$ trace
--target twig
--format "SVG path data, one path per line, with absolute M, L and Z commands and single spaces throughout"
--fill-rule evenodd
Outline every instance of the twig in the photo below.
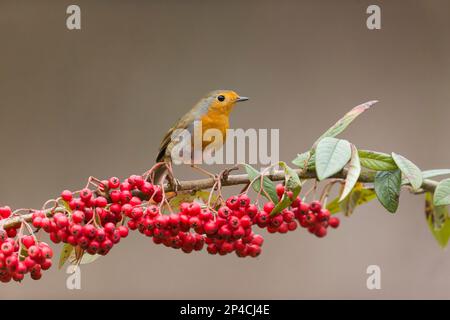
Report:
M 208 178 L 189 181 L 180 181 L 176 191 L 197 191 L 212 188 L 216 183 L 218 179 Z M 236 175 L 230 175 L 221 181 L 221 186 L 229 186 L 247 184 L 251 182 L 247 174 L 240 174 Z M 26 222 L 30 222 L 33 214 L 29 213 L 2 220 L 0 226 L 7 228 L 19 226 L 23 218 Z M 414 194 L 418 194 L 426 192 L 434 192 L 438 182 L 433 180 L 425 179 L 420 190 L 414 192 Z M 300 179 L 317 179 L 316 173 L 313 169 L 302 173 L 302 169 L 295 169 L 296 173 L 299 175 Z M 358 181 L 364 183 L 374 183 L 374 172 L 362 172 L 358 180 Z M 265 174 L 271 181 L 281 181 L 285 179 L 285 172 L 280 170 L 269 174 Z M 67 210 L 62 207 L 58 207 L 44 210 L 43 211 L 47 216 L 51 216 L 57 212 L 64 212 Z M 343 169 L 343 170 L 331 177 L 333 179 L 345 179 L 347 173 L 347 169 Z M 163 186 L 164 192 L 171 192 L 175 191 L 169 183 Z M 140 192 L 133 192 L 134 195 L 144 200 L 148 200 L 146 195 Z

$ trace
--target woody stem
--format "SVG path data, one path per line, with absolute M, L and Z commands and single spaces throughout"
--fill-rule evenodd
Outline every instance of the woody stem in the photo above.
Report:
M 207 178 L 205 179 L 187 181 L 179 181 L 176 191 L 197 191 L 212 188 L 218 180 L 211 178 Z M 247 174 L 238 174 L 236 175 L 230 175 L 224 178 L 221 182 L 221 186 L 229 186 L 247 184 L 251 182 Z M 23 218 L 26 222 L 30 222 L 32 218 L 32 214 L 28 213 L 2 220 L 1 225 L 5 228 L 19 226 Z M 433 180 L 425 179 L 420 190 L 413 191 L 414 194 L 429 192 L 434 192 L 438 182 Z M 295 169 L 296 173 L 299 175 L 300 179 L 317 179 L 316 172 L 313 170 L 304 171 L 300 169 Z M 375 176 L 373 172 L 362 172 L 358 180 L 358 181 L 364 183 L 373 183 Z M 276 172 L 265 174 L 271 181 L 281 181 L 285 179 L 285 171 L 276 171 Z M 65 208 L 57 207 L 44 210 L 47 215 L 51 215 L 57 212 L 65 212 Z M 338 179 L 345 179 L 347 174 L 347 169 L 343 169 L 343 170 L 329 178 Z M 149 200 L 140 192 L 134 192 L 134 195 L 144 200 Z M 172 186 L 166 184 L 163 191 L 167 192 L 174 191 Z

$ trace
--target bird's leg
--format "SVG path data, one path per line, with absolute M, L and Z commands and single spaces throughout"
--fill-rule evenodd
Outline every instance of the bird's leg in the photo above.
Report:
M 221 181 L 225 181 L 227 180 L 229 175 L 231 171 L 238 170 L 239 168 L 239 166 L 235 165 L 237 166 L 235 166 L 228 168 L 227 168 L 220 172 L 219 177 Z
M 214 179 L 217 179 L 217 175 L 214 174 L 194 164 L 190 164 L 191 168 L 195 169 L 208 176 Z
M 173 171 L 173 168 L 171 163 L 166 163 L 167 170 L 167 177 L 169 185 L 170 185 L 175 192 L 179 190 L 181 186 L 181 184 L 179 180 L 175 178 Z

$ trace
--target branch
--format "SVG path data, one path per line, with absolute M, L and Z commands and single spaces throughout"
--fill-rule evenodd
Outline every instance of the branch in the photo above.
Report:
M 178 191 L 196 191 L 210 188 L 214 186 L 215 180 L 212 178 L 203 179 L 188 181 L 179 181 Z M 247 174 L 241 174 L 237 175 L 231 175 L 222 181 L 221 185 L 224 186 L 247 184 L 251 182 Z M 438 183 L 437 181 L 426 179 L 423 182 L 422 189 L 424 189 L 414 193 L 422 193 L 428 191 L 433 193 Z M 373 183 L 375 175 L 373 172 L 362 172 L 358 180 L 359 182 L 366 183 Z M 312 170 L 303 173 L 301 169 L 297 169 L 295 170 L 301 179 L 317 179 L 316 172 Z M 266 175 L 271 181 L 281 181 L 285 179 L 285 171 L 277 171 Z M 344 169 L 330 178 L 346 179 L 348 169 Z M 166 192 L 175 191 L 170 187 L 166 185 L 165 190 Z
M 212 188 L 217 181 L 212 178 L 201 179 L 188 181 L 180 181 L 176 191 L 197 191 Z M 240 174 L 236 175 L 230 175 L 221 182 L 221 186 L 230 186 L 247 184 L 251 182 L 247 174 Z M 30 222 L 33 214 L 29 213 L 3 220 L 3 227 L 6 228 L 14 227 L 20 225 L 21 221 L 24 220 Z M 425 179 L 423 182 L 421 190 L 410 191 L 415 194 L 427 192 L 434 192 L 438 182 L 433 180 Z M 295 170 L 301 179 L 315 179 L 317 178 L 315 170 L 310 170 L 305 172 L 301 169 L 297 169 Z M 372 172 L 362 172 L 359 177 L 358 181 L 364 183 L 373 183 L 375 174 Z M 271 181 L 281 181 L 285 179 L 285 171 L 277 171 L 266 175 Z M 66 209 L 57 207 L 45 210 L 43 211 L 49 216 L 50 216 L 57 212 L 64 212 Z M 330 178 L 346 179 L 348 169 L 344 169 Z M 140 192 L 138 192 L 133 194 L 143 200 L 149 200 Z M 165 192 L 171 192 L 175 191 L 170 185 L 164 185 Z M 405 186 L 410 186 L 409 184 Z

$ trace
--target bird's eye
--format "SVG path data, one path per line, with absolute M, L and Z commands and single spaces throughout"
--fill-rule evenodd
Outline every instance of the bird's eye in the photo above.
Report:
M 218 100 L 222 102 L 223 101 L 225 100 L 225 96 L 221 95 L 220 94 L 217 98 Z

